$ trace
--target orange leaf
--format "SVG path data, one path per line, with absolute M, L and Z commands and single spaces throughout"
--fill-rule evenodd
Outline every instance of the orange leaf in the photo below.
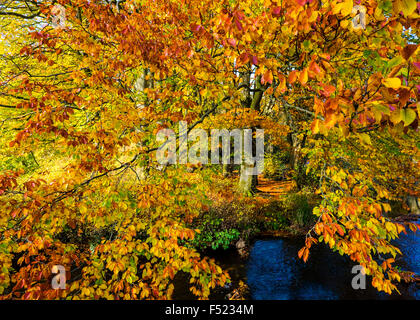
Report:
M 305 85 L 307 83 L 308 79 L 308 72 L 307 68 L 306 68 L 301 71 L 299 76 L 299 80 L 302 85 Z

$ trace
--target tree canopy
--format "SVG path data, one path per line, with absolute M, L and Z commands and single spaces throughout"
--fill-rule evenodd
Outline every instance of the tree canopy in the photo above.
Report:
M 306 262 L 312 245 L 321 242 L 363 266 L 377 289 L 391 294 L 401 277 L 393 263 L 400 250 L 390 242 L 409 227 L 414 231 L 418 226 L 391 221 L 387 216 L 391 201 L 403 201 L 407 195 L 420 197 L 419 170 L 420 63 L 419 38 L 420 8 L 415 0 L 324 1 L 310 0 L 153 0 L 90 1 L 82 0 L 9 0 L 0 2 L 0 263 L 0 292 L 3 298 L 43 299 L 62 298 L 152 299 L 171 298 L 174 288 L 172 281 L 179 272 L 189 273 L 193 294 L 206 299 L 214 287 L 226 284 L 230 276 L 213 261 L 200 255 L 189 243 L 198 232 L 188 226 L 190 222 L 209 206 L 208 192 L 212 187 L 205 175 L 188 175 L 186 166 L 179 165 L 160 168 L 154 155 L 159 145 L 155 134 L 162 128 L 178 129 L 179 121 L 186 121 L 189 128 L 262 128 L 272 145 L 291 148 L 293 152 L 293 169 L 314 177 L 314 191 L 323 199 L 312 212 L 318 219 L 309 232 L 299 255 Z M 67 290 L 55 290 L 50 287 L 51 267 L 58 264 L 66 266 L 73 276 Z M 366 27 L 355 29 L 353 19 L 358 13 L 352 9 L 358 3 L 366 8 Z M 63 24 L 53 25 L 53 9 L 59 3 L 65 10 Z M 24 159 L 31 166 L 22 167 L 15 159 Z M 242 183 L 242 189 L 251 190 L 252 185 Z

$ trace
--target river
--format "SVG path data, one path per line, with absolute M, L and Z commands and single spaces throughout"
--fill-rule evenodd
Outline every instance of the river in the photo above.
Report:
M 379 292 L 371 286 L 371 278 L 366 276 L 366 289 L 360 289 L 356 290 L 352 288 L 352 278 L 357 275 L 352 273 L 352 269 L 355 264 L 348 258 L 333 252 L 323 244 L 313 246 L 307 264 L 297 257 L 297 253 L 304 243 L 304 237 L 295 237 L 297 238 L 256 239 L 251 246 L 248 259 L 242 260 L 234 249 L 214 251 L 208 254 L 216 260 L 231 276 L 234 283 L 241 279 L 248 285 L 250 290 L 248 298 L 258 300 L 314 300 L 373 299 L 377 300 L 396 299 L 413 299 L 420 300 L 420 288 L 418 284 L 398 284 L 401 295 L 395 293 L 391 295 Z M 409 270 L 420 274 L 420 232 L 414 233 L 410 232 L 406 235 L 402 235 L 394 242 L 404 254 L 396 260 L 396 264 L 404 270 Z M 188 282 L 186 278 L 182 277 L 176 281 L 174 299 L 194 299 L 192 295 L 188 293 Z M 223 299 L 229 289 L 214 292 L 209 298 L 213 299 Z
M 415 284 L 408 285 L 404 284 L 399 285 L 400 295 L 396 293 L 392 295 L 378 292 L 371 284 L 370 277 L 366 276 L 366 289 L 360 289 L 356 290 L 352 288 L 352 278 L 357 275 L 352 273 L 352 269 L 355 264 L 348 258 L 333 252 L 323 244 L 314 247 L 306 264 L 297 257 L 297 252 L 303 245 L 303 238 L 297 239 L 285 239 L 257 240 L 252 247 L 249 259 L 246 265 L 246 276 L 252 299 L 275 300 L 314 300 L 318 299 L 327 300 L 360 299 L 420 299 L 420 288 Z M 395 262 L 404 270 L 409 270 L 420 274 L 420 231 L 416 234 L 410 233 L 399 238 L 396 243 L 404 255 Z

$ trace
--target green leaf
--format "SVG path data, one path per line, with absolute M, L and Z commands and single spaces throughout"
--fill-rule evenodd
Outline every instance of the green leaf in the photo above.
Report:
M 401 109 L 400 114 L 401 119 L 404 123 L 406 127 L 407 126 L 411 124 L 416 118 L 416 114 L 414 110 L 410 109 Z
M 387 66 L 390 70 L 391 69 L 396 66 L 402 63 L 403 61 L 402 57 L 400 56 L 396 56 L 398 57 L 395 57 L 387 62 Z

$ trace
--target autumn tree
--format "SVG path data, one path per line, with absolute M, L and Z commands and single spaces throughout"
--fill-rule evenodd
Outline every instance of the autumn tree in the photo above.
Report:
M 367 25 L 355 31 L 353 24 L 353 1 L 260 0 L 256 1 L 109 1 L 62 0 L 57 2 L 39 1 L 10 1 L 0 7 L 0 24 L 3 29 L 0 105 L 1 111 L 1 152 L 8 157 L 31 153 L 38 159 L 39 167 L 32 172 L 2 169 L 0 176 L 0 260 L 3 266 L 0 275 L 0 289 L 5 298 L 44 299 L 59 297 L 79 298 L 171 298 L 174 288 L 171 281 L 180 271 L 190 274 L 193 294 L 207 298 L 211 288 L 225 283 L 229 277 L 213 261 L 201 256 L 188 244 L 196 232 L 186 226 L 206 205 L 206 191 L 202 182 L 189 179 L 182 165 L 159 168 L 153 154 L 159 146 L 155 134 L 162 128 L 178 129 L 178 122 L 186 121 L 189 128 L 263 128 L 273 143 L 283 144 L 287 134 L 293 153 L 293 168 L 309 160 L 306 170 L 319 178 L 318 190 L 323 202 L 313 212 L 319 217 L 299 255 L 306 261 L 312 244 L 321 241 L 365 267 L 375 287 L 389 293 L 396 288 L 392 281 L 400 278 L 392 263 L 399 250 L 389 243 L 406 228 L 387 219 L 389 200 L 398 199 L 408 193 L 418 196 L 418 150 L 419 91 L 418 36 L 419 12 L 415 1 L 366 1 Z M 68 291 L 52 290 L 49 284 L 52 265 L 63 264 L 73 275 Z M 53 27 L 51 11 L 58 2 L 65 10 L 65 25 Z M 253 188 L 252 177 L 240 177 L 245 192 Z M 150 173 L 140 177 L 138 168 L 143 168 Z M 279 123 L 279 113 L 287 120 Z

